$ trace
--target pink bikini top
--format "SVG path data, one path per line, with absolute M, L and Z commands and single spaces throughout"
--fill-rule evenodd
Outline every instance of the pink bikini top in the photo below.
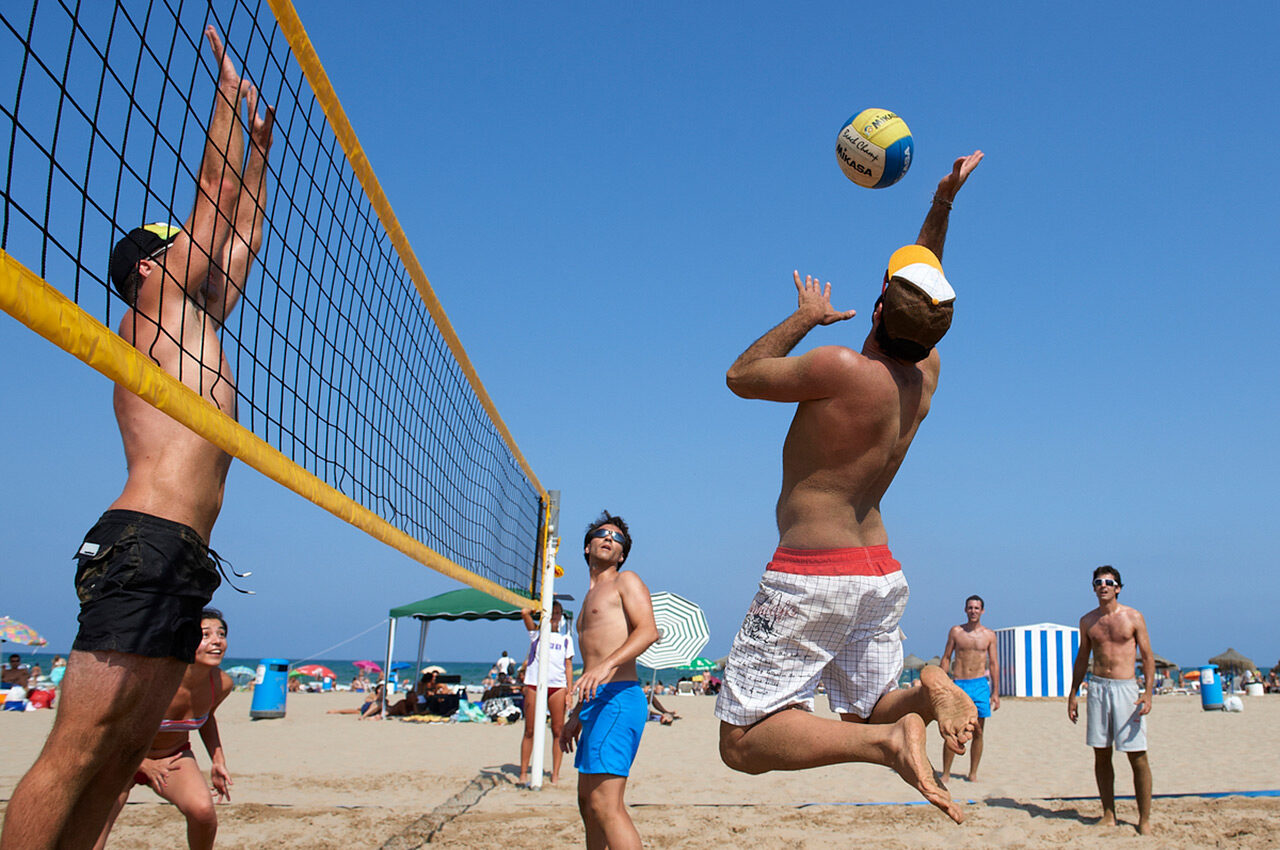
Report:
M 203 727 L 209 716 L 209 712 L 204 715 L 188 719 L 163 719 L 159 728 L 159 732 L 172 732 L 176 731 L 185 732 L 196 731 Z M 217 688 L 215 675 L 220 671 L 216 668 L 210 671 L 211 700 L 216 695 Z

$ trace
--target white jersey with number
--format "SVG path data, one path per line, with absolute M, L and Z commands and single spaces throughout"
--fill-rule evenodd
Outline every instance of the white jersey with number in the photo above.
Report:
M 548 636 L 549 658 L 549 670 L 548 687 L 563 687 L 567 686 L 566 675 L 566 662 L 575 657 L 571 635 L 553 632 Z M 523 685 L 536 686 L 538 682 L 539 657 L 541 652 L 539 631 L 529 631 L 531 646 L 527 657 Z

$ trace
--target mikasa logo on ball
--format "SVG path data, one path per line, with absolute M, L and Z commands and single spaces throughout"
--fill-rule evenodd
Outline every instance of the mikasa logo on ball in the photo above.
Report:
M 861 186 L 869 188 L 883 188 L 893 184 L 904 176 L 911 163 L 912 138 L 906 124 L 896 113 L 881 109 L 866 109 L 852 117 L 841 129 L 837 141 L 837 157 L 841 169 L 850 180 Z

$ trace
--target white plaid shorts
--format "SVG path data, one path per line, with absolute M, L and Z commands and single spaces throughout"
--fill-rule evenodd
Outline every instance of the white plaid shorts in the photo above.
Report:
M 899 623 L 909 596 L 908 583 L 886 545 L 852 549 L 820 550 L 777 549 L 732 646 L 715 709 L 716 716 L 733 725 L 747 726 L 791 705 L 812 711 L 818 681 L 824 685 L 833 712 L 867 718 L 883 695 L 896 687 L 903 660 Z

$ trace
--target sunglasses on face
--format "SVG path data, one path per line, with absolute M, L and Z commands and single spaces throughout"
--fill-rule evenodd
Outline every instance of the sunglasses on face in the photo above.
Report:
M 1093 580 L 1093 586 L 1096 587 L 1106 586 L 1111 587 L 1118 587 L 1119 585 L 1115 579 L 1109 578 L 1098 578 Z
M 604 529 L 598 529 L 589 535 L 589 539 L 595 539 L 608 538 L 621 545 L 625 545 L 625 537 L 621 533 Z

